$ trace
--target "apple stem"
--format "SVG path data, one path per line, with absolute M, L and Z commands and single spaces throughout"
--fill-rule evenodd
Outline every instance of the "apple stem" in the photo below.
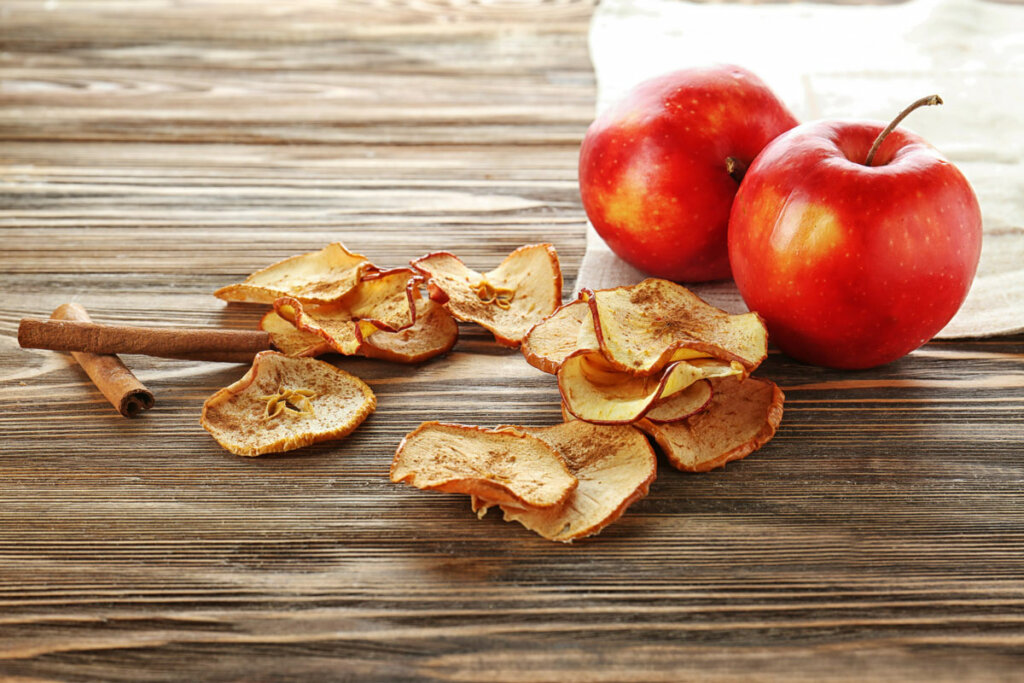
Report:
M 725 167 L 727 172 L 737 183 L 741 182 L 747 169 L 747 165 L 735 157 L 729 156 L 725 158 Z
M 878 136 L 874 141 L 868 153 L 865 163 L 866 166 L 871 166 L 876 153 L 885 139 L 899 124 L 905 118 L 913 111 L 923 106 L 938 105 L 943 104 L 943 101 L 939 95 L 935 94 L 920 98 L 911 104 L 898 114 L 893 120 Z

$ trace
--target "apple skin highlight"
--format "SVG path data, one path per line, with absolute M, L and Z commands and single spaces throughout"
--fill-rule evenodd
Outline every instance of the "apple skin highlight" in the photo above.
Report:
M 800 125 L 769 144 L 749 168 L 733 205 L 729 224 L 728 245 L 734 278 L 747 305 L 764 317 L 772 340 L 788 355 L 807 363 L 845 369 L 869 368 L 896 360 L 924 344 L 945 326 L 961 306 L 973 281 L 980 255 L 982 232 L 981 214 L 975 194 L 960 170 L 920 137 L 897 127 L 885 138 L 870 168 L 863 161 L 885 124 L 860 121 L 820 121 Z
M 727 169 L 727 158 L 734 158 L 744 169 L 773 138 L 798 124 L 797 120 L 759 78 L 738 66 L 718 66 L 677 71 L 643 82 L 595 120 L 588 129 L 580 152 L 579 181 L 583 206 L 594 228 L 620 258 L 650 275 L 683 282 L 694 282 L 729 278 L 730 272 L 727 244 L 727 229 L 730 209 L 740 182 Z

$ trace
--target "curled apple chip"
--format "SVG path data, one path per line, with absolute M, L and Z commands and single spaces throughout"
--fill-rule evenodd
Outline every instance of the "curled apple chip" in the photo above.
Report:
M 600 348 L 588 300 L 592 293 L 587 290 L 582 290 L 578 299 L 563 305 L 532 327 L 523 340 L 521 350 L 528 363 L 544 372 L 555 374 L 564 361 L 572 355 L 588 351 L 598 352 Z
M 398 448 L 389 473 L 393 482 L 404 482 L 421 489 L 473 495 L 488 501 L 541 508 L 552 507 L 564 501 L 577 486 L 577 481 L 557 452 L 543 441 L 516 428 L 487 429 L 479 427 L 431 422 L 425 422 L 404 438 Z
M 362 380 L 327 363 L 313 358 L 292 358 L 278 352 L 267 351 L 257 354 L 252 366 L 240 380 L 214 394 L 204 403 L 200 423 L 222 447 L 238 455 L 253 456 L 290 450 L 318 442 L 347 436 L 375 410 L 376 402 L 373 392 Z
M 397 331 L 412 326 L 415 321 L 414 292 L 418 284 L 413 271 L 404 268 L 376 272 L 364 276 L 353 290 L 334 303 L 318 305 L 305 304 L 292 297 L 282 297 L 274 300 L 274 311 L 283 319 L 302 332 L 318 336 L 330 345 L 333 350 L 345 355 L 353 355 L 359 352 L 365 338 L 377 330 Z
M 703 356 L 741 363 L 748 372 L 757 367 L 767 355 L 767 331 L 757 313 L 731 315 L 706 303 L 681 285 L 666 280 L 648 279 L 636 285 L 596 291 L 590 299 L 597 334 L 603 353 L 610 364 L 623 371 L 643 375 L 655 373 L 671 362 Z
M 713 392 L 711 382 L 707 380 L 700 380 L 680 391 L 658 401 L 643 415 L 644 419 L 657 423 L 677 422 L 696 414 L 707 408 L 713 396 Z
M 411 262 L 414 268 L 428 278 L 433 298 L 444 304 L 455 319 L 476 323 L 493 333 L 497 342 L 508 347 L 518 347 L 529 329 L 559 306 L 561 299 L 562 277 L 556 250 L 549 244 L 526 245 L 515 250 L 495 269 L 485 274 L 481 274 L 468 268 L 457 256 L 447 252 L 438 252 L 426 255 Z
M 377 330 L 364 338 L 360 353 L 367 357 L 401 363 L 417 363 L 445 353 L 453 347 L 458 338 L 458 325 L 452 317 L 442 305 L 432 300 L 419 296 L 418 291 L 415 300 L 415 322 L 411 327 L 395 332 Z
M 362 344 L 362 336 L 365 326 L 361 328 L 359 321 L 348 308 L 333 305 L 305 306 L 295 298 L 283 297 L 274 301 L 274 311 L 280 318 L 293 325 L 296 329 L 304 334 L 318 336 L 334 351 L 346 355 L 356 355 Z
M 740 364 L 713 359 L 697 359 L 690 361 L 677 361 L 665 367 L 660 373 L 641 376 L 623 372 L 609 363 L 601 353 L 590 352 L 575 355 L 564 361 L 557 373 L 559 389 L 566 409 L 575 417 L 585 421 L 603 424 L 626 424 L 638 420 L 660 400 L 675 395 L 701 380 L 743 374 Z
M 745 379 L 728 378 L 714 383 L 712 399 L 707 409 L 682 421 L 661 424 L 645 419 L 636 424 L 656 440 L 673 466 L 683 471 L 702 472 L 723 466 L 728 462 L 741 459 L 771 440 L 782 418 L 784 394 L 773 382 L 750 377 Z
M 244 282 L 223 287 L 215 292 L 215 296 L 229 302 L 263 303 L 270 304 L 279 297 L 292 297 L 304 303 L 328 303 L 339 299 L 355 288 L 363 275 L 376 269 L 366 257 L 349 251 L 340 243 L 332 243 L 323 249 L 285 259 L 250 275 Z
M 594 535 L 619 518 L 632 503 L 646 495 L 656 475 L 656 456 L 645 435 L 632 426 L 596 425 L 576 420 L 559 425 L 541 428 L 518 428 L 546 442 L 563 457 L 580 484 L 561 505 L 545 509 L 537 509 L 505 504 L 500 505 L 506 521 L 516 521 L 548 540 L 567 542 Z M 494 503 L 475 495 L 471 503 L 473 510 L 481 517 Z
M 261 318 L 260 328 L 269 334 L 274 347 L 286 355 L 293 357 L 312 357 L 331 352 L 332 348 L 321 336 L 297 329 L 292 323 L 278 315 L 275 311 L 270 311 Z

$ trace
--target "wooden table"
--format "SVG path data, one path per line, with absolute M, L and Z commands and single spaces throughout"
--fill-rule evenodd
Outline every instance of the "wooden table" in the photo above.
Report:
M 0 220 L 2 225 L 0 407 L 0 677 L 127 680 L 421 679 L 519 681 L 817 678 L 1012 679 L 1024 670 L 1024 337 L 933 343 L 892 366 L 846 374 L 803 366 L 774 353 L 759 372 L 780 382 L 789 399 L 777 439 L 755 455 L 707 475 L 685 475 L 663 466 L 650 494 L 600 536 L 570 546 L 550 543 L 494 514 L 478 522 L 465 499 L 389 484 L 387 467 L 400 437 L 424 420 L 542 425 L 559 421 L 556 383 L 470 325 L 450 356 L 413 368 L 348 358 L 337 362 L 373 385 L 380 408 L 350 439 L 280 456 L 244 459 L 223 452 L 197 423 L 202 400 L 243 373 L 241 366 L 125 358 L 157 395 L 157 408 L 135 420 L 118 417 L 65 354 L 17 349 L 16 321 L 78 300 L 103 322 L 252 328 L 259 313 L 214 300 L 211 291 L 277 259 L 338 240 L 388 266 L 436 249 L 454 250 L 473 267 L 488 268 L 519 244 L 548 240 L 556 244 L 571 283 L 583 251 L 584 220 L 574 179 L 577 148 L 593 109 L 594 85 L 585 41 L 591 2 L 378 4 L 5 0 L 0 3 Z

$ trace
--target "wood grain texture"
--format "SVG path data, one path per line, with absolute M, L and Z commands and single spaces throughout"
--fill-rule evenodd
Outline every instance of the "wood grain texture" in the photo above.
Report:
M 520 243 L 552 241 L 563 259 L 569 288 L 583 251 L 584 219 L 574 185 L 577 147 L 592 113 L 594 91 L 585 41 L 591 2 L 276 3 L 6 0 L 0 4 L 0 292 L 0 678 L 80 680 L 473 680 L 514 681 L 854 679 L 1014 680 L 1024 663 L 1024 337 L 931 344 L 889 367 L 851 374 L 811 368 L 772 353 L 761 371 L 787 391 L 786 414 L 776 439 L 750 458 L 709 474 L 688 476 L 662 466 L 650 494 L 598 537 L 569 546 L 548 542 L 493 515 L 478 522 L 464 499 L 389 484 L 387 469 L 400 438 L 424 420 L 543 425 L 560 421 L 556 383 L 470 325 L 450 355 L 412 368 L 363 359 L 337 361 L 373 386 L 380 408 L 351 438 L 285 455 L 243 460 L 221 450 L 197 423 L 203 399 L 241 376 L 245 367 L 124 357 L 157 396 L 157 407 L 135 421 L 118 418 L 67 355 L 16 348 L 16 321 L 79 300 L 99 323 L 252 329 L 259 308 L 221 304 L 210 292 L 275 260 L 338 240 L 388 267 L 443 247 L 485 271 Z

